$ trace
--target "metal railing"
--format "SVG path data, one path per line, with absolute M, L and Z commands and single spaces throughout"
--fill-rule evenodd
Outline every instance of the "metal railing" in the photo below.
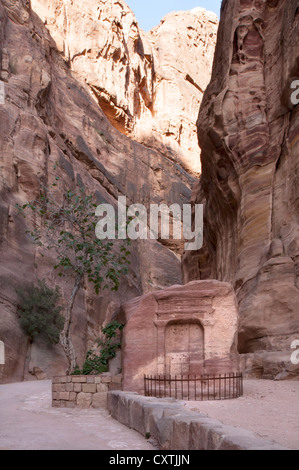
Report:
M 243 377 L 242 373 L 227 373 L 229 374 L 192 376 L 193 375 L 181 376 L 174 376 L 160 375 L 156 376 L 148 375 L 144 375 L 144 386 L 145 396 L 151 397 L 162 398 L 170 397 L 189 401 L 222 400 L 238 398 L 243 395 Z

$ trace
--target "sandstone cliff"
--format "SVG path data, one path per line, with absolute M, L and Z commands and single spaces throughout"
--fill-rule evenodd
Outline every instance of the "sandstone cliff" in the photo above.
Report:
M 5 101 L 0 107 L 0 219 L 0 338 L 6 345 L 6 365 L 1 371 L 0 381 L 15 381 L 34 376 L 44 377 L 65 372 L 66 362 L 59 346 L 50 349 L 38 341 L 29 345 L 19 326 L 16 314 L 16 286 L 42 277 L 54 284 L 56 280 L 52 270 L 54 261 L 51 257 L 41 259 L 40 253 L 25 236 L 26 224 L 15 208 L 16 203 L 23 204 L 37 195 L 40 181 L 50 182 L 54 179 L 53 166 L 56 161 L 63 167 L 62 176 L 64 182 L 71 187 L 81 182 L 101 200 L 114 204 L 120 195 L 127 195 L 127 203 L 141 203 L 148 207 L 150 203 L 189 203 L 194 177 L 186 168 L 183 146 L 175 147 L 175 139 L 164 140 L 159 122 L 180 118 L 180 108 L 174 113 L 174 100 L 170 108 L 171 113 L 156 121 L 157 130 L 153 132 L 150 144 L 142 136 L 138 139 L 147 145 L 142 145 L 123 134 L 138 137 L 138 116 L 140 111 L 140 130 L 143 113 L 153 115 L 150 103 L 154 86 L 154 59 L 158 71 L 158 60 L 150 39 L 140 31 L 133 15 L 122 2 L 98 2 L 92 16 L 85 2 L 80 2 L 80 12 L 74 1 L 54 2 L 32 1 L 33 7 L 45 7 L 49 15 L 48 19 L 39 11 L 54 37 L 54 41 L 44 24 L 26 0 L 0 0 L 0 79 Z M 140 241 L 134 245 L 132 252 L 132 269 L 122 284 L 119 293 L 95 296 L 87 285 L 81 290 L 76 306 L 73 324 L 74 340 L 81 365 L 87 349 L 99 335 L 101 324 L 116 311 L 120 303 L 152 290 L 182 282 L 178 252 L 179 247 L 155 242 Z M 197 58 L 194 47 L 205 64 L 203 53 L 207 48 L 210 55 L 214 40 L 214 31 L 209 46 L 209 33 L 201 31 L 210 20 L 192 13 L 179 34 L 190 34 L 192 42 L 196 31 L 188 29 L 189 21 L 196 23 L 205 41 L 202 49 L 197 40 L 190 50 L 190 61 Z M 189 98 L 194 99 L 194 117 L 202 93 L 191 81 L 203 88 L 208 81 L 206 66 L 204 78 L 199 75 L 204 66 L 198 65 L 198 76 L 182 77 Z M 70 282 L 61 285 L 66 295 L 70 288 Z M 192 118 L 188 118 L 181 126 L 191 127 Z M 169 84 L 173 78 L 169 77 L 160 81 Z M 159 36 L 159 29 L 152 32 L 152 37 Z
M 167 15 L 156 28 L 146 34 L 140 29 L 133 13 L 124 1 L 108 0 L 104 1 L 92 0 L 86 2 L 63 0 L 31 0 L 32 8 L 43 20 L 57 44 L 58 49 L 69 62 L 71 68 L 90 88 L 108 118 L 118 130 L 143 144 L 157 149 L 165 155 L 179 162 L 186 170 L 200 173 L 200 152 L 197 140 L 196 121 L 203 93 L 209 81 L 218 25 L 218 17 L 200 8 L 187 12 L 177 12 Z
M 198 253 L 188 253 L 184 260 L 184 274 L 185 280 L 214 278 L 232 283 L 237 293 L 240 311 L 239 349 L 241 353 L 254 353 L 250 358 L 251 364 L 262 377 L 292 377 L 292 370 L 296 368 L 290 364 L 291 346 L 292 340 L 299 338 L 299 223 L 298 219 L 299 207 L 298 177 L 299 165 L 299 107 L 291 103 L 291 82 L 299 76 L 299 4 L 297 0 L 269 0 L 265 1 L 247 0 L 223 0 L 222 5 L 222 14 L 211 82 L 204 96 L 198 121 L 199 144 L 202 150 L 202 176 L 193 197 L 196 202 L 205 202 L 204 248 Z

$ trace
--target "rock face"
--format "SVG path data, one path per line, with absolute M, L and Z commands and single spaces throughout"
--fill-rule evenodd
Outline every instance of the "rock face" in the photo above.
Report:
M 213 278 L 232 283 L 237 293 L 240 313 L 239 352 L 244 353 L 258 353 L 260 375 L 263 376 L 262 351 L 266 351 L 267 377 L 281 376 L 290 364 L 292 339 L 299 339 L 299 224 L 298 220 L 299 204 L 298 180 L 299 162 L 299 107 L 291 103 L 291 83 L 299 77 L 299 9 L 297 0 L 268 1 L 244 0 L 223 1 L 222 14 L 211 82 L 204 96 L 198 121 L 199 144 L 202 150 L 202 176 L 193 196 L 194 201 L 205 203 L 204 248 L 198 253 L 188 253 L 184 259 L 184 280 Z M 269 368 L 271 351 L 274 363 Z
M 140 29 L 133 13 L 123 0 L 91 0 L 84 2 L 77 0 L 31 0 L 33 10 L 42 18 L 57 44 L 58 49 L 65 57 L 73 71 L 86 82 L 108 118 L 118 130 L 143 144 L 159 150 L 169 158 L 178 161 L 189 171 L 196 173 L 200 171 L 200 153 L 197 140 L 196 121 L 203 93 L 210 79 L 218 22 L 217 16 L 200 8 L 185 12 L 171 13 L 162 20 L 160 25 L 147 34 Z
M 227 373 L 238 371 L 239 363 L 237 348 L 238 314 L 237 304 L 234 292 L 231 285 L 217 281 L 195 281 L 183 286 L 172 286 L 166 289 L 151 293 L 126 303 L 121 309 L 122 319 L 126 325 L 123 331 L 122 346 L 122 358 L 123 390 L 144 393 L 144 375 L 154 375 L 180 376 Z
M 184 168 L 174 151 L 165 152 L 156 150 L 160 145 L 149 147 L 136 142 L 124 135 L 126 123 L 121 134 L 107 119 L 121 122 L 123 116 L 133 136 L 133 126 L 129 121 L 135 117 L 138 106 L 149 109 L 152 98 L 153 78 L 153 57 L 149 39 L 143 41 L 133 16 L 124 5 L 123 16 L 120 2 L 97 2 L 92 17 L 88 6 L 93 2 L 80 2 L 80 11 L 73 1 L 54 2 L 32 1 L 32 6 L 43 6 L 50 15 L 47 24 L 55 39 L 55 43 L 41 20 L 26 1 L 0 0 L 0 77 L 4 100 L 0 107 L 0 222 L 0 338 L 5 344 L 6 365 L 1 368 L 0 381 L 15 381 L 35 377 L 43 378 L 65 373 L 66 363 L 61 347 L 49 347 L 37 341 L 30 345 L 20 328 L 16 313 L 17 299 L 15 287 L 44 277 L 52 285 L 57 281 L 52 269 L 55 261 L 50 255 L 44 258 L 25 236 L 26 222 L 18 213 L 15 206 L 32 200 L 39 194 L 40 182 L 51 184 L 56 176 L 53 168 L 56 161 L 60 163 L 62 181 L 71 188 L 82 183 L 102 201 L 115 204 L 120 195 L 127 196 L 127 204 L 140 203 L 148 207 L 150 203 L 188 203 L 194 178 Z M 87 284 L 77 298 L 72 326 L 74 342 L 78 355 L 78 364 L 82 364 L 86 351 L 99 335 L 102 322 L 113 317 L 122 302 L 151 291 L 182 282 L 178 247 L 147 240 L 134 242 L 130 274 L 123 280 L 118 294 L 106 293 L 96 297 Z M 79 71 L 86 70 L 86 86 L 69 68 Z M 66 298 L 71 288 L 71 282 L 60 283 Z M 112 118 L 105 106 L 110 109 L 113 102 L 117 111 Z M 87 22 L 92 21 L 92 27 L 83 38 Z M 201 56 L 207 45 L 202 50 L 198 43 L 195 48 Z M 107 82 L 100 83 L 98 76 L 107 76 Z M 135 55 L 128 59 L 128 52 L 136 49 Z M 67 62 L 61 55 L 56 46 L 66 54 Z M 186 84 L 201 94 L 187 79 Z M 116 9 L 113 15 L 109 13 L 111 5 Z M 117 72 L 109 76 L 108 67 Z M 55 23 L 51 15 L 55 7 Z M 81 39 L 86 41 L 82 50 Z M 122 83 L 121 89 L 113 88 Z

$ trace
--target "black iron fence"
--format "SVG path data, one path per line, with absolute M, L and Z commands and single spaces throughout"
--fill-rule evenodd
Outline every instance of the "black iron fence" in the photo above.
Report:
M 243 395 L 243 377 L 242 373 L 231 373 L 227 374 L 193 376 L 195 375 L 179 376 L 172 376 L 160 375 L 156 376 L 144 375 L 144 382 L 145 396 L 161 398 L 169 397 L 191 401 L 218 400 L 234 399 Z

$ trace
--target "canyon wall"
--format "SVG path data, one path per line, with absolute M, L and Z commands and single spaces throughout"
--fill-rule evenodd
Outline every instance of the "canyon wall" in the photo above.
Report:
M 124 1 L 109 0 L 81 2 L 77 0 L 31 0 L 33 10 L 42 18 L 55 41 L 59 50 L 69 63 L 70 67 L 89 87 L 108 118 L 118 130 L 145 145 L 157 149 L 165 155 L 179 162 L 187 171 L 200 174 L 200 152 L 197 140 L 196 122 L 203 92 L 209 82 L 218 26 L 217 16 L 200 8 L 185 12 L 174 12 L 166 16 L 157 27 L 147 33 L 141 30 L 133 13 Z
M 218 24 L 216 16 L 199 8 L 167 15 L 156 28 L 146 34 L 140 29 L 133 13 L 122 0 L 92 0 L 86 3 L 75 0 L 0 0 L 0 100 L 0 203 L 0 339 L 5 343 L 6 365 L 0 369 L 0 382 L 50 376 L 65 373 L 66 361 L 59 346 L 49 347 L 39 341 L 29 343 L 18 324 L 16 287 L 43 277 L 52 285 L 58 282 L 52 269 L 55 262 L 52 256 L 44 257 L 25 235 L 26 223 L 15 208 L 16 203 L 23 204 L 38 194 L 41 182 L 50 184 L 55 180 L 54 163 L 59 162 L 61 180 L 70 188 L 82 184 L 101 201 L 115 205 L 119 196 L 127 196 L 127 204 L 140 203 L 148 207 L 150 203 L 183 204 L 191 201 L 204 204 L 204 247 L 198 252 L 186 252 L 183 258 L 183 281 L 181 273 L 182 244 L 172 241 L 138 240 L 132 248 L 130 273 L 122 280 L 119 292 L 95 295 L 87 283 L 81 290 L 76 303 L 72 328 L 80 366 L 87 350 L 99 335 L 102 323 L 114 317 L 123 303 L 144 294 L 189 281 L 212 279 L 232 283 L 239 303 L 239 348 L 245 368 L 263 378 L 293 378 L 298 370 L 290 362 L 292 341 L 299 338 L 299 230 L 298 225 L 299 107 L 291 102 L 292 82 L 299 79 L 299 0 L 224 0 L 211 81 L 211 68 Z M 66 299 L 72 282 L 59 281 Z
M 0 76 L 1 92 L 0 123 L 0 338 L 5 344 L 6 365 L 0 367 L 0 382 L 49 377 L 65 373 L 66 361 L 60 346 L 49 347 L 37 340 L 30 344 L 20 327 L 17 316 L 18 299 L 15 289 L 42 278 L 52 285 L 59 283 L 66 300 L 72 287 L 71 279 L 58 280 L 53 270 L 55 259 L 52 255 L 45 256 L 26 236 L 27 222 L 18 212 L 15 206 L 33 200 L 39 193 L 41 183 L 50 185 L 56 179 L 55 162 L 59 162 L 61 182 L 71 189 L 83 183 L 89 192 L 97 196 L 97 200 L 115 205 L 119 196 L 127 196 L 127 204 L 140 203 L 148 207 L 150 203 L 184 204 L 189 202 L 194 179 L 194 170 L 187 171 L 182 156 L 183 150 L 171 148 L 162 141 L 164 131 L 153 133 L 151 145 L 132 140 L 134 125 L 129 122 L 135 115 L 135 98 L 141 107 L 146 107 L 147 88 L 153 89 L 152 77 L 159 64 L 146 52 L 151 43 L 140 30 L 133 15 L 123 3 L 123 15 L 119 9 L 120 2 L 96 2 L 95 16 L 89 30 L 89 11 L 85 2 L 80 2 L 80 12 L 74 1 L 57 2 L 0 0 Z M 101 325 L 116 313 L 121 303 L 144 293 L 182 283 L 180 257 L 181 245 L 167 241 L 139 240 L 132 247 L 130 272 L 122 281 L 118 293 L 103 292 L 97 297 L 87 283 L 77 297 L 72 325 L 73 338 L 81 367 L 86 352 L 100 335 Z M 196 55 L 190 45 L 190 60 L 206 60 L 203 54 L 210 37 L 203 21 L 198 23 L 199 31 L 207 40 L 202 47 L 196 43 Z M 49 9 L 50 17 L 42 21 L 32 7 L 45 5 Z M 192 89 L 200 102 L 203 93 L 187 79 L 186 85 L 192 101 Z M 208 82 L 207 67 L 198 67 L 204 74 L 200 87 Z M 168 119 L 179 119 L 180 108 L 176 114 L 172 105 Z M 63 16 L 60 12 L 60 5 L 74 12 Z M 189 34 L 188 21 L 178 34 Z M 142 48 L 128 59 L 128 51 L 136 48 Z M 128 44 L 123 41 L 122 31 L 126 31 Z M 115 13 L 105 10 L 109 5 L 115 7 Z M 119 126 L 123 115 L 128 125 Z M 139 34 L 137 44 L 133 31 Z M 100 83 L 100 76 L 108 80 Z M 214 35 L 211 39 L 211 48 L 215 40 Z M 53 21 L 52 10 L 56 15 Z
M 211 81 L 205 93 L 198 120 L 199 144 L 202 150 L 202 176 L 192 196 L 193 201 L 205 204 L 204 243 L 203 249 L 196 253 L 185 253 L 183 264 L 185 282 L 195 279 L 206 279 L 211 278 L 229 282 L 234 286 L 238 298 L 240 313 L 239 352 L 249 353 L 248 362 L 262 377 L 293 377 L 295 366 L 290 365 L 291 342 L 299 337 L 299 183 L 299 106 L 291 103 L 292 82 L 299 77 L 299 0 L 223 0 L 222 13 Z

